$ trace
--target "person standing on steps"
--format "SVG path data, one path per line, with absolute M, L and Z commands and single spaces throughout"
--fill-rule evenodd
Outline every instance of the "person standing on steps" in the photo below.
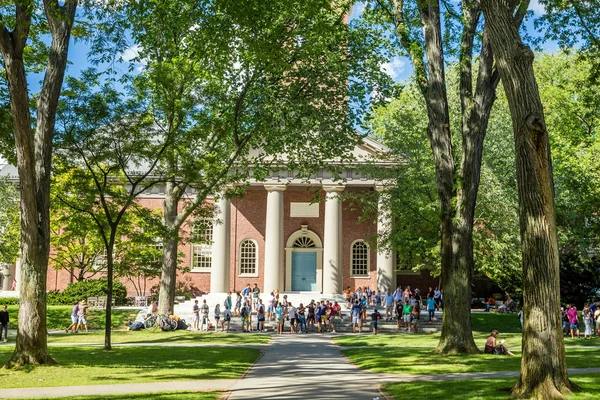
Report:
M 217 330 L 219 323 L 221 317 L 220 304 L 217 303 L 214 310 L 215 329 L 215 332 L 217 332 Z
M 441 291 L 437 289 L 439 288 L 437 287 L 435 287 L 434 292 L 434 299 L 436 303 L 436 311 L 440 311 L 441 305 Z
M 335 325 L 336 321 L 339 317 L 340 321 L 342 321 L 342 317 L 341 304 L 340 306 L 336 300 L 333 305 L 330 308 L 330 315 L 329 319 L 330 329 L 332 333 L 336 333 Z
M 412 308 L 409 301 L 408 303 L 408 301 L 404 303 L 403 310 L 403 320 L 405 325 L 406 331 L 410 331 L 411 314 Z
M 390 321 L 392 320 L 393 310 L 394 296 L 390 292 L 390 290 L 387 290 L 384 298 L 386 315 L 386 321 Z
M 225 331 L 225 325 L 227 325 L 226 332 L 228 332 L 230 328 L 231 315 L 231 311 L 229 306 L 226 304 L 223 312 L 224 316 L 221 322 L 222 326 L 222 332 Z
M 306 315 L 305 317 L 306 310 L 301 302 L 297 310 L 299 325 L 300 333 L 307 333 L 307 332 Z
M 8 339 L 8 334 L 7 336 L 8 331 L 9 321 L 9 314 L 7 310 L 7 305 L 4 305 L 2 311 L 0 311 L 0 340 L 1 340 L 6 343 Z
M 297 321 L 297 309 L 293 306 L 291 302 L 288 302 L 288 315 L 290 323 L 290 333 L 294 335 L 296 327 Z
M 378 311 L 375 307 L 371 315 L 372 322 L 371 320 L 371 322 L 373 333 L 373 335 L 377 335 L 378 321 L 380 318 L 381 320 L 381 315 Z
M 427 302 L 427 307 L 429 318 L 428 323 L 431 324 L 435 319 L 435 306 L 436 304 L 433 295 L 429 295 L 426 304 Z
M 265 308 L 263 302 L 262 304 L 262 299 L 259 299 L 259 302 L 257 306 L 257 332 L 264 332 L 265 314 Z
M 275 312 L 277 324 L 277 331 L 278 335 L 283 333 L 284 321 L 284 309 L 281 304 L 278 304 L 276 308 L 275 307 Z
M 206 331 L 208 331 L 209 313 L 209 307 L 207 303 L 205 298 L 203 301 L 202 307 L 201 305 L 200 310 L 202 317 L 202 323 L 200 329 Z
M 311 301 L 307 307 L 307 315 L 308 313 L 307 320 L 307 332 L 312 328 L 313 332 L 315 329 L 315 305 L 314 300 L 311 300 Z
M 258 283 L 254 283 L 254 287 L 252 290 L 252 305 L 255 311 L 257 311 L 259 297 L 260 293 L 260 289 L 257 284 Z
M 358 328 L 358 332 L 361 333 L 362 327 L 362 308 L 359 300 L 355 300 L 355 304 L 352 307 L 351 312 L 351 316 L 353 331 L 353 333 L 355 333 L 357 328 Z
M 197 331 L 199 330 L 199 324 L 200 318 L 199 314 L 200 308 L 198 304 L 198 300 L 195 300 L 192 311 L 193 311 L 193 329 Z

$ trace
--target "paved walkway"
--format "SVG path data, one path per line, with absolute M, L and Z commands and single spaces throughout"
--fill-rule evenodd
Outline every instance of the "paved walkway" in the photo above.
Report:
M 345 358 L 328 336 L 295 334 L 276 336 L 272 344 L 244 378 L 236 382 L 231 389 L 230 400 L 247 399 L 349 399 L 371 400 L 379 396 L 378 384 L 382 382 L 380 375 L 358 369 Z
M 51 398 L 55 397 L 93 395 L 98 396 L 116 394 L 126 395 L 132 393 L 155 393 L 161 391 L 211 391 L 216 390 L 228 392 L 230 400 L 243 399 L 327 399 L 372 400 L 377 397 L 383 398 L 378 390 L 381 384 L 393 382 L 418 382 L 494 378 L 507 378 L 519 376 L 519 371 L 420 375 L 375 373 L 358 369 L 340 353 L 341 348 L 333 344 L 330 335 L 290 335 L 276 336 L 271 346 L 241 344 L 236 346 L 263 348 L 265 352 L 244 377 L 238 380 L 202 380 L 167 382 L 156 382 L 79 386 L 6 389 L 0 389 L 0 399 L 33 398 Z M 120 346 L 141 346 L 148 345 L 201 347 L 218 345 L 198 343 L 129 343 Z M 600 373 L 600 368 L 586 368 L 584 369 L 569 369 L 569 374 Z M 96 344 L 87 345 L 100 346 Z M 226 347 L 231 345 L 220 345 Z

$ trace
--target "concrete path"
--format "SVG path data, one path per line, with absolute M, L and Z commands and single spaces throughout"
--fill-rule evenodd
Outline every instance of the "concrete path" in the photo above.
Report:
M 83 386 L 53 387 L 29 388 L 0 389 L 0 399 L 47 398 L 79 396 L 84 396 L 123 395 L 137 393 L 154 393 L 162 391 L 209 391 L 220 390 L 227 391 L 235 382 L 235 380 L 191 380 L 193 381 L 159 382 L 133 383 Z
M 227 344 L 211 343 L 202 343 L 184 342 L 180 343 L 174 342 L 134 342 L 130 343 L 124 342 L 126 343 L 111 343 L 112 347 L 219 347 L 256 348 L 260 349 L 269 346 L 269 343 L 259 344 L 249 344 L 243 343 L 237 344 L 225 343 Z M 103 347 L 104 343 L 48 343 L 48 347 Z
M 230 400 L 245 399 L 342 399 L 371 400 L 379 396 L 378 385 L 383 382 L 380 375 L 360 370 L 340 354 L 339 347 L 335 346 L 330 337 L 317 335 L 286 334 L 275 338 L 272 344 L 244 378 L 236 382 L 231 389 Z

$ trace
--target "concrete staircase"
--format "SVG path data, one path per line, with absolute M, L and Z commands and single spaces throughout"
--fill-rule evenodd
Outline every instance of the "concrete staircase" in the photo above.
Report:
M 323 295 L 311 293 L 285 293 L 288 297 L 288 301 L 297 306 L 301 303 L 305 305 L 310 303 L 311 300 L 319 301 L 324 300 L 337 301 L 342 307 L 342 319 L 336 319 L 336 332 L 341 333 L 352 333 L 352 327 L 350 315 L 350 311 L 346 308 L 346 302 L 343 295 Z M 205 298 L 210 309 L 209 318 L 214 325 L 213 311 L 216 304 L 218 303 L 222 305 L 226 297 L 226 293 L 212 293 L 206 295 L 197 297 L 180 303 L 175 306 L 175 315 L 184 319 L 191 325 L 193 318 L 192 308 L 195 300 L 198 300 L 200 306 Z M 420 318 L 418 329 L 418 333 L 433 333 L 441 331 L 442 314 L 440 311 L 435 313 L 436 320 L 429 324 L 427 323 L 428 315 L 426 311 L 422 311 Z M 381 333 L 399 333 L 403 334 L 407 333 L 404 328 L 400 329 L 397 328 L 397 323 L 395 318 L 391 321 L 385 321 L 385 312 L 380 306 L 378 309 L 382 316 L 378 324 L 378 331 Z M 233 317 L 231 321 L 231 325 L 230 331 L 237 332 L 242 332 L 241 317 Z M 265 321 L 265 330 L 268 332 L 276 332 L 276 325 L 274 321 Z M 362 332 L 371 332 L 370 317 L 363 322 Z M 252 329 L 255 330 L 257 320 L 255 311 L 253 312 L 252 319 Z M 289 333 L 289 322 L 286 321 L 285 327 L 285 331 Z M 372 307 L 368 307 L 367 314 L 370 315 L 373 309 Z

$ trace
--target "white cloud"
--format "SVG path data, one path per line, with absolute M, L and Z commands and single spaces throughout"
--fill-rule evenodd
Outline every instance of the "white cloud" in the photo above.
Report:
M 354 4 L 351 11 L 352 11 L 349 19 L 351 20 L 355 18 L 357 18 L 361 15 L 365 8 L 365 3 L 357 2 L 358 3 Z
M 401 76 L 405 69 L 405 61 L 401 57 L 397 56 L 390 60 L 390 62 L 381 65 L 381 70 L 386 73 L 395 81 L 400 80 Z
M 128 47 L 121 55 L 121 57 L 124 61 L 129 62 L 140 56 L 141 46 L 140 46 L 136 44 L 132 47 Z
M 537 15 L 540 16 L 545 14 L 545 6 L 541 4 L 540 4 L 538 0 L 531 0 L 529 8 L 531 10 Z

